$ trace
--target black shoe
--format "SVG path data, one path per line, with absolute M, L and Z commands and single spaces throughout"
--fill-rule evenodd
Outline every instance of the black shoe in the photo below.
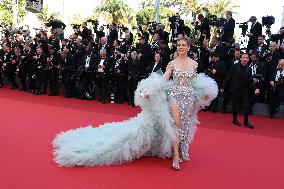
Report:
M 241 123 L 237 121 L 233 121 L 232 123 L 237 126 L 241 126 Z
M 275 114 L 270 114 L 270 118 L 273 119 L 275 119 Z
M 49 94 L 47 95 L 49 96 L 56 96 L 52 93 L 51 93 Z
M 246 126 L 244 127 L 247 127 L 251 129 L 254 129 L 255 128 L 251 123 L 247 122 L 243 124 Z

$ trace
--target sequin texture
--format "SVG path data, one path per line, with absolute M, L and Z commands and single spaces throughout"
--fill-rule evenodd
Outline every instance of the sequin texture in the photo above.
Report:
M 196 123 L 195 116 L 193 111 L 195 99 L 195 94 L 194 89 L 191 82 L 196 76 L 197 65 L 187 70 L 182 70 L 170 64 L 168 64 L 172 67 L 173 71 L 173 84 L 169 90 L 168 97 L 170 102 L 174 102 L 177 106 L 179 110 L 180 121 L 179 138 L 180 145 L 179 148 L 181 159 L 185 161 L 189 161 L 190 160 L 188 152 L 189 148 L 189 144 L 193 141 L 193 139 L 196 129 Z

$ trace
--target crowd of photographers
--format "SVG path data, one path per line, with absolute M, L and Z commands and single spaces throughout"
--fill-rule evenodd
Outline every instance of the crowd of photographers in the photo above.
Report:
M 38 95 L 47 94 L 53 96 L 63 93 L 66 98 L 96 99 L 103 103 L 111 102 L 118 103 L 127 102 L 134 107 L 134 92 L 140 80 L 147 77 L 153 72 L 164 72 L 168 63 L 177 56 L 175 41 L 180 37 L 186 37 L 191 38 L 192 33 L 200 33 L 199 37 L 195 44 L 192 43 L 188 55 L 199 63 L 198 72 L 202 72 L 215 79 L 220 89 L 226 91 L 219 94 L 217 99 L 206 110 L 215 112 L 219 110 L 226 113 L 231 96 L 230 91 L 224 88 L 224 82 L 232 66 L 240 63 L 242 51 L 239 44 L 234 42 L 234 30 L 236 24 L 229 10 L 222 20 L 206 18 L 201 13 L 197 17 L 197 21 L 192 23 L 195 32 L 190 32 L 189 27 L 185 26 L 184 21 L 180 18 L 178 13 L 169 19 L 171 27 L 171 32 L 166 32 L 163 24 L 149 23 L 150 28 L 141 29 L 141 27 L 133 28 L 139 30 L 138 43 L 134 43 L 134 37 L 129 28 L 121 28 L 114 23 L 107 26 L 107 30 L 96 21 L 92 21 L 94 26 L 94 30 L 89 29 L 86 23 L 81 24 L 82 29 L 75 25 L 76 32 L 68 38 L 63 38 L 64 23 L 53 25 L 54 19 L 50 20 L 48 25 L 52 31 L 49 37 L 46 32 L 39 32 L 34 38 L 22 33 L 12 34 L 8 32 L 4 32 L 2 40 L 2 47 L 0 51 L 0 86 L 9 85 L 11 89 L 18 89 Z M 281 28 L 279 34 L 272 35 L 266 44 L 265 37 L 262 33 L 262 26 L 253 15 L 249 20 L 252 24 L 250 30 L 246 34 L 249 38 L 249 42 L 245 51 L 249 54 L 249 71 L 252 79 L 249 83 L 251 91 L 250 100 L 251 107 L 256 102 L 269 104 L 271 117 L 274 118 L 284 97 L 283 93 L 284 67 L 284 28 Z M 219 37 L 211 36 L 210 29 L 216 25 Z M 257 93 L 253 92 L 258 89 Z

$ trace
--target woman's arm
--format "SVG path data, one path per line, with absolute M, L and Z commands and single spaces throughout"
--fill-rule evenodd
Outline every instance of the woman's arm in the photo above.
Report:
M 163 84 L 167 82 L 170 78 L 172 74 L 173 68 L 172 64 L 170 63 L 172 62 L 169 62 L 166 68 L 166 70 L 162 77 L 163 78 L 162 82 Z

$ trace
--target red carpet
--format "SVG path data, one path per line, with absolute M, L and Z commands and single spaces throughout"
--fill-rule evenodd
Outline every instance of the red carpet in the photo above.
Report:
M 253 130 L 242 127 L 234 127 L 230 124 L 231 116 L 226 115 L 201 112 L 199 128 L 190 152 L 192 161 L 181 164 L 183 170 L 176 172 L 170 168 L 170 160 L 164 160 L 150 157 L 146 157 L 130 163 L 118 166 L 85 168 L 86 167 L 66 168 L 60 168 L 52 161 L 52 148 L 51 141 L 58 132 L 90 124 L 97 125 L 109 121 L 117 121 L 126 119 L 139 112 L 139 108 L 133 108 L 129 106 L 111 104 L 103 105 L 95 101 L 85 101 L 60 97 L 37 96 L 27 93 L 5 89 L 0 89 L 0 171 L 0 189 L 82 189 L 93 188 L 98 189 L 111 188 L 120 189 L 124 188 L 139 189 L 150 189 L 154 188 L 169 189 L 177 188 L 182 189 L 238 189 L 242 188 L 271 189 L 282 189 L 284 185 L 284 119 L 271 120 L 265 117 L 252 116 L 250 120 L 257 128 Z

